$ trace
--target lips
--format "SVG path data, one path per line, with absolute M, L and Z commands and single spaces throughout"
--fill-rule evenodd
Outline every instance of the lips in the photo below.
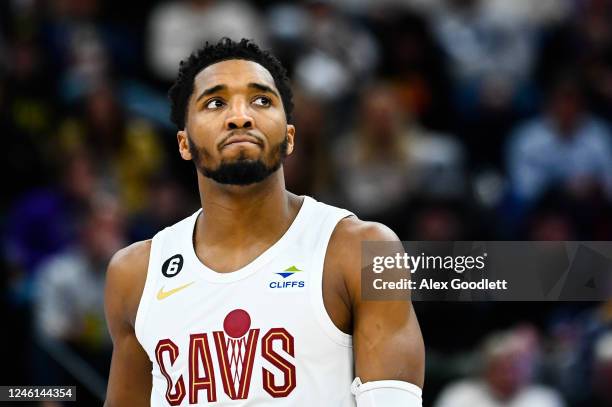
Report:
M 244 142 L 252 143 L 257 145 L 261 145 L 260 141 L 256 138 L 251 136 L 245 135 L 233 135 L 235 136 L 231 136 L 227 139 L 225 141 L 221 147 L 225 147 L 232 144 Z

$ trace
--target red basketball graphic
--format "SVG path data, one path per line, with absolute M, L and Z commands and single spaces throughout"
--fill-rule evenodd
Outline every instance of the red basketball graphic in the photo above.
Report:
M 241 309 L 237 309 L 228 313 L 224 320 L 223 326 L 225 333 L 229 336 L 233 338 L 239 338 L 243 336 L 247 333 L 249 329 L 251 324 L 251 320 L 249 314 L 245 311 Z

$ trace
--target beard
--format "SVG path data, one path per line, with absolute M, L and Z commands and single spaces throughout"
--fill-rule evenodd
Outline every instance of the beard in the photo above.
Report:
M 231 161 L 224 159 L 221 162 L 216 168 L 211 168 L 204 163 L 203 157 L 211 159 L 210 153 L 203 148 L 198 148 L 189 138 L 189 150 L 192 156 L 197 170 L 204 176 L 224 185 L 230 185 L 245 186 L 260 182 L 264 180 L 279 169 L 287 155 L 288 139 L 286 135 L 283 141 L 277 145 L 273 147 L 268 155 L 268 164 L 261 159 L 248 159 L 242 151 L 238 158 Z

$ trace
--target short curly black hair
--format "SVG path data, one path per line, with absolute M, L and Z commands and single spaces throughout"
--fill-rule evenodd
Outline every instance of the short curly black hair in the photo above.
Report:
M 181 130 L 185 128 L 188 102 L 193 92 L 195 75 L 210 65 L 226 60 L 239 59 L 251 61 L 258 63 L 269 71 L 280 94 L 288 123 L 292 121 L 293 101 L 293 96 L 287 72 L 278 59 L 269 52 L 263 50 L 251 40 L 243 39 L 237 42 L 225 37 L 215 44 L 206 42 L 204 46 L 190 55 L 187 60 L 181 61 L 177 78 L 169 90 L 168 95 L 171 105 L 171 121 Z

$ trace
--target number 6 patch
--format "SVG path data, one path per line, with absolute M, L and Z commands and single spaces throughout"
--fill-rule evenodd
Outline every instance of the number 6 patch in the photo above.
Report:
M 165 261 L 162 266 L 162 274 L 166 277 L 173 277 L 177 275 L 181 270 L 183 266 L 183 258 L 181 254 L 176 254 Z

